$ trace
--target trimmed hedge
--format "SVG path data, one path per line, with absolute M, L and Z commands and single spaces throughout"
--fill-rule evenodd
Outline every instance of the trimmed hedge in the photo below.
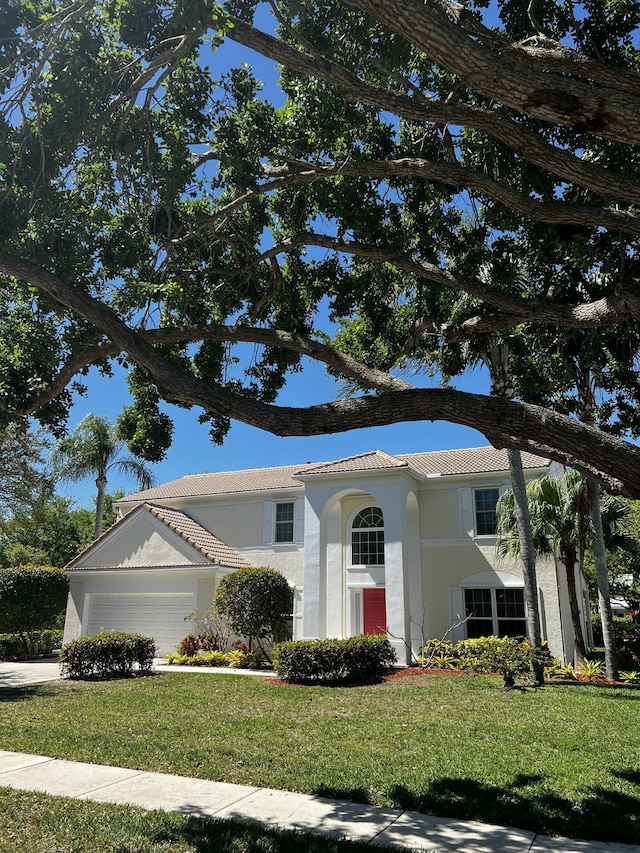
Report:
M 155 642 L 153 638 L 136 634 L 113 631 L 99 633 L 91 637 L 83 636 L 64 645 L 60 656 L 61 672 L 64 678 L 76 679 L 124 677 L 132 675 L 136 665 L 138 672 L 150 672 L 156 651 Z
M 34 656 L 47 655 L 62 645 L 63 632 L 59 630 L 48 629 L 46 630 L 29 632 L 20 636 L 13 634 L 0 634 L 0 660 L 14 660 L 34 655 Z
M 285 642 L 276 645 L 273 652 L 274 669 L 282 680 L 293 683 L 310 684 L 329 684 L 365 682 L 382 675 L 396 662 L 396 654 L 386 636 L 363 635 L 340 640 L 336 639 Z
M 0 570 L 0 631 L 5 633 L 22 634 L 52 627 L 57 616 L 65 610 L 70 581 L 63 570 L 48 566 L 25 565 Z

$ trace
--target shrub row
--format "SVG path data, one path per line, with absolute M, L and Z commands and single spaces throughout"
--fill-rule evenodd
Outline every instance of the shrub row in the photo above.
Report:
M 38 631 L 31 631 L 20 634 L 0 634 L 0 660 L 15 660 L 30 656 L 47 655 L 62 645 L 63 632 L 59 630 L 47 629 Z
M 388 639 L 384 636 L 363 635 L 340 640 L 336 639 L 285 642 L 275 646 L 273 656 L 274 667 L 279 677 L 288 682 L 306 684 L 328 684 L 365 682 L 383 674 L 396 662 L 396 655 Z
M 552 662 L 546 643 L 540 650 L 534 650 L 526 639 L 509 637 L 489 636 L 464 640 L 455 644 L 439 639 L 428 640 L 423 649 L 423 657 L 419 660 L 423 666 L 467 670 L 480 673 L 498 673 L 502 675 L 507 687 L 513 687 L 517 676 L 527 674 L 535 657 L 543 666 Z
M 64 677 L 76 679 L 120 677 L 131 675 L 136 667 L 139 672 L 147 672 L 151 669 L 156 650 L 154 639 L 135 634 L 113 631 L 108 631 L 89 637 L 81 637 L 63 646 L 60 658 L 61 672 Z

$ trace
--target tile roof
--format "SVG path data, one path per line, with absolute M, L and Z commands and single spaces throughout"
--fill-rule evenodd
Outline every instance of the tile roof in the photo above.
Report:
M 367 453 L 356 455 L 332 462 L 315 464 L 296 471 L 295 473 L 301 475 L 350 472 L 404 468 L 408 468 L 408 463 L 401 458 L 393 456 L 382 451 L 372 451 Z
M 489 447 L 391 455 L 382 451 L 372 451 L 336 461 L 227 472 L 189 475 L 162 485 L 124 497 L 118 503 L 138 502 L 187 497 L 210 496 L 252 491 L 267 491 L 298 487 L 302 488 L 303 484 L 296 476 L 349 472 L 402 469 L 407 469 L 421 476 L 448 476 L 509 471 L 507 451 Z M 524 469 L 547 468 L 549 460 L 523 452 L 522 457 Z
M 211 564 L 234 569 L 245 567 L 250 565 L 243 557 L 183 512 L 179 510 L 156 505 L 146 502 L 138 506 L 135 511 L 145 511 L 157 518 L 205 557 L 206 561 Z M 119 526 L 131 518 L 131 513 L 116 522 L 113 526 L 103 533 L 101 537 L 86 548 L 65 567 L 67 571 L 80 571 L 87 570 L 87 566 L 72 565 Z M 123 568 L 134 568 L 128 565 Z M 109 567 L 96 567 L 104 569 Z
M 174 531 L 203 555 L 213 564 L 235 569 L 250 566 L 248 562 L 235 551 L 183 512 L 176 509 L 158 506 L 146 502 L 142 506 L 167 526 Z
M 257 469 L 189 475 L 167 483 L 122 498 L 117 502 L 138 502 L 142 500 L 152 501 L 158 499 L 194 496 L 206 496 L 238 492 L 281 489 L 296 487 L 302 487 L 302 483 L 294 478 L 294 472 L 304 470 L 307 466 L 298 464 L 294 465 Z
M 407 454 L 398 454 L 398 458 L 406 461 L 413 470 L 424 476 L 435 475 L 447 476 L 508 471 L 509 467 L 507 451 L 488 446 L 486 447 Z M 549 460 L 527 452 L 521 452 L 523 468 L 528 469 L 546 468 L 549 464 Z

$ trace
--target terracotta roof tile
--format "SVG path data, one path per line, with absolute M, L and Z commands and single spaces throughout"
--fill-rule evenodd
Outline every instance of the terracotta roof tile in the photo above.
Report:
M 239 554 L 180 510 L 154 505 L 147 502 L 142 506 L 180 536 L 208 559 L 211 563 L 229 568 L 241 568 L 250 565 Z
M 305 469 L 307 465 L 295 465 L 258 469 L 190 475 L 125 497 L 117 502 L 153 501 L 159 499 L 193 496 L 205 496 L 238 492 L 282 489 L 296 487 L 302 487 L 302 483 L 294 478 L 294 473 Z
M 427 476 L 441 475 L 446 476 L 496 472 L 509 470 L 507 450 L 499 450 L 490 446 L 486 447 L 408 454 L 398 454 L 398 458 L 406 461 L 410 467 L 418 473 Z M 524 469 L 548 468 L 549 460 L 526 452 L 522 452 L 522 461 Z
M 189 475 L 162 485 L 124 497 L 118 503 L 150 502 L 174 498 L 222 495 L 250 491 L 268 491 L 298 487 L 302 489 L 303 483 L 295 475 L 402 469 L 409 469 L 421 476 L 446 476 L 509 471 L 507 452 L 490 447 L 391 455 L 382 451 L 373 451 L 334 461 L 227 472 Z M 522 456 L 524 469 L 546 468 L 550 462 L 546 459 L 524 452 Z
M 156 505 L 146 502 L 137 506 L 134 512 L 145 511 L 150 513 L 173 531 L 205 557 L 208 563 L 234 569 L 245 567 L 249 565 L 239 554 L 183 512 L 179 510 Z M 73 565 L 84 555 L 90 552 L 97 542 L 100 542 L 119 526 L 131 519 L 131 513 L 117 522 L 86 548 L 64 568 L 68 571 L 85 571 L 89 568 L 106 570 L 110 567 L 90 567 Z M 125 569 L 134 568 L 133 566 L 121 567 Z M 144 568 L 153 568 L 145 565 Z
M 349 457 L 336 461 L 308 466 L 299 470 L 295 473 L 301 475 L 366 471 L 403 468 L 408 468 L 408 462 L 379 450 Z

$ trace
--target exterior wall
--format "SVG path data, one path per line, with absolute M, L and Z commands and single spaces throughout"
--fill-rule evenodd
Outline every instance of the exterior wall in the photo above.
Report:
M 67 643 L 81 635 L 81 631 L 82 615 L 84 603 L 84 583 L 82 579 L 73 576 L 70 580 L 69 596 L 68 596 L 64 629 L 63 638 L 63 644 Z
M 501 585 L 497 572 L 505 572 L 522 580 L 522 570 L 519 561 L 498 560 L 495 553 L 495 536 L 475 536 L 473 532 L 473 519 L 469 519 L 469 504 L 463 493 L 475 487 L 497 487 L 502 491 L 510 485 L 506 475 L 486 474 L 473 479 L 459 482 L 428 480 L 419 491 L 422 579 L 425 637 L 442 637 L 458 619 L 464 619 L 462 599 L 454 593 L 466 579 L 474 575 L 488 572 L 496 575 L 495 586 Z M 573 643 L 565 580 L 564 591 L 553 560 L 539 557 L 536 568 L 542 635 L 548 642 L 552 654 L 564 660 L 571 660 Z M 450 635 L 456 640 L 466 635 L 462 626 Z
M 88 552 L 75 562 L 75 567 L 97 568 L 155 566 L 187 566 L 194 563 L 194 550 L 189 544 L 160 521 L 147 512 L 141 512 L 123 523 L 117 533 L 100 541 Z M 198 563 L 204 559 L 198 555 Z
M 265 532 L 265 505 L 283 501 L 298 502 L 297 512 L 302 516 L 305 507 L 299 491 L 284 491 L 260 496 L 250 494 L 245 498 L 213 498 L 171 502 L 236 551 L 250 564 L 256 566 L 269 566 L 279 571 L 297 588 L 301 588 L 303 583 L 304 527 L 302 523 L 296 525 L 293 543 L 276 544 Z

